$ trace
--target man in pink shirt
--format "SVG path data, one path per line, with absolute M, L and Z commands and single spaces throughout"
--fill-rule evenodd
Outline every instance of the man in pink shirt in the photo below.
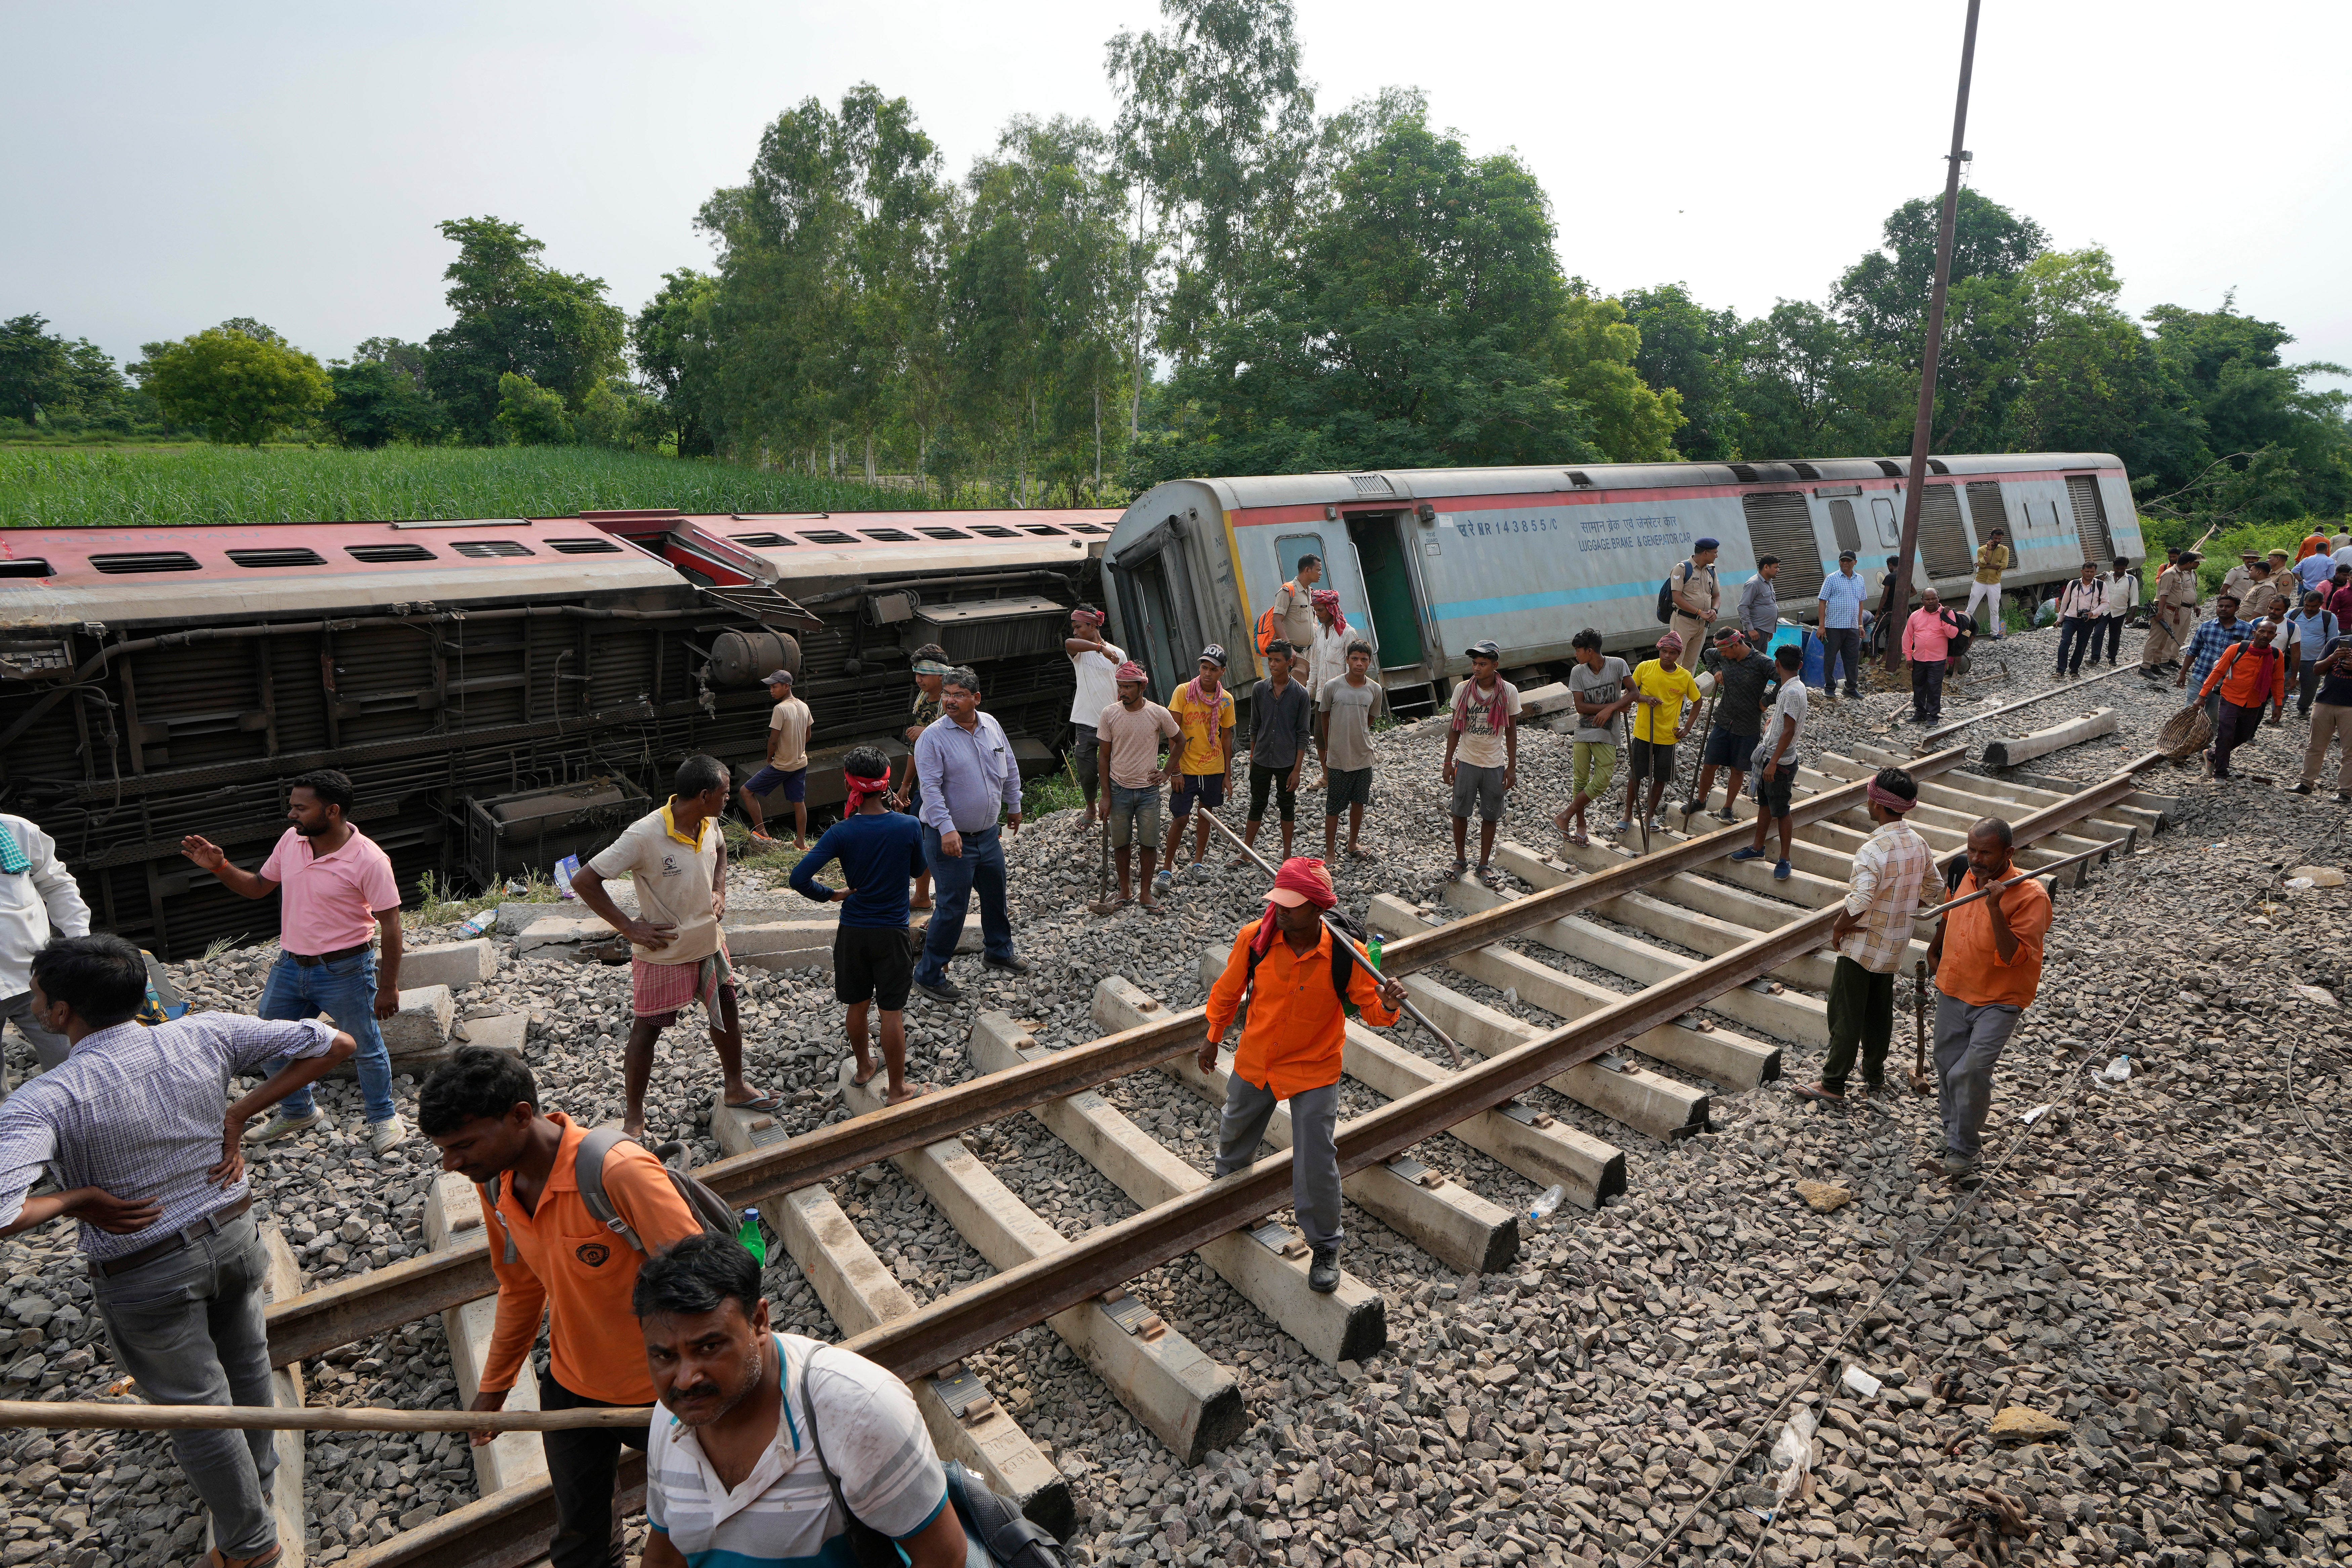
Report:
M 257 873 L 238 868 L 220 847 L 194 834 L 183 838 L 182 854 L 243 897 L 258 900 L 276 890 L 280 894 L 281 951 L 268 977 L 257 1014 L 267 1020 L 301 1020 L 326 1013 L 358 1043 L 354 1063 L 362 1096 L 372 1152 L 382 1154 L 405 1140 L 408 1131 L 394 1102 L 390 1062 L 377 1021 L 397 1014 L 402 942 L 399 894 L 389 856 L 346 819 L 355 799 L 352 783 L 341 771 L 320 770 L 300 774 L 289 784 L 289 827 Z M 327 1122 L 306 1085 L 280 1100 L 271 1121 L 247 1136 L 268 1142 Z M 381 960 L 372 944 L 381 936 Z
M 1902 650 L 1911 668 L 1915 721 L 1931 727 L 1940 721 L 1940 701 L 1949 645 L 1961 630 L 1954 616 L 1942 606 L 1937 589 L 1932 584 L 1922 588 L 1920 606 L 1906 620 L 1902 636 Z

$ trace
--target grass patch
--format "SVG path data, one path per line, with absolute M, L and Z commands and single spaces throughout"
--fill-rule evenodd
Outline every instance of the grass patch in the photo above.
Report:
M 548 874 L 533 868 L 523 877 L 524 888 L 520 893 L 503 888 L 477 894 L 451 897 L 440 888 L 436 876 L 427 871 L 419 878 L 421 901 L 416 909 L 403 910 L 404 931 L 459 923 L 478 912 L 507 903 L 561 903 L 564 900 Z
M 1066 753 L 1061 769 L 1043 773 L 1024 782 L 1022 797 L 1024 821 L 1034 821 L 1051 812 L 1083 808 L 1087 803 L 1070 756 Z
M 755 869 L 788 874 L 806 852 L 794 848 L 790 842 L 790 816 L 788 805 L 784 814 L 783 837 L 772 846 L 761 846 L 751 838 L 748 825 L 732 817 L 721 818 L 721 827 L 730 869 Z M 811 844 L 821 830 L 814 823 L 811 828 Z M 772 817 L 768 825 L 772 835 L 777 826 Z
M 568 515 L 587 510 L 672 507 L 689 513 L 919 510 L 932 504 L 921 495 L 698 458 L 680 459 L 587 447 L 388 447 L 379 450 L 159 447 L 0 447 L 0 527 L 129 526 Z

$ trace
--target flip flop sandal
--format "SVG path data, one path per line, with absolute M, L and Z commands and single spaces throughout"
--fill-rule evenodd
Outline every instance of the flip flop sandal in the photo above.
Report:
M 1565 835 L 1567 843 L 1579 847 L 1589 847 L 1591 842 L 1589 834 L 1581 831 Z
M 726 1105 L 727 1109 L 755 1114 L 773 1114 L 782 1108 L 782 1100 L 772 1093 L 744 1102 L 730 1102 Z
M 1458 859 L 1454 862 L 1448 879 L 1458 881 L 1464 879 L 1469 869 L 1466 859 Z
M 1376 860 L 1378 857 L 1355 846 L 1349 846 L 1345 852 L 1350 858 L 1369 862 Z
M 1844 1106 L 1850 1103 L 1843 1094 L 1833 1094 L 1812 1086 L 1794 1086 L 1791 1092 L 1801 1098 L 1824 1104 Z

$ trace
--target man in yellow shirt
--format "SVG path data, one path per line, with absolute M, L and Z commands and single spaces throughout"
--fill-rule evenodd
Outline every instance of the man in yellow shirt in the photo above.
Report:
M 1234 695 L 1221 687 L 1228 658 L 1221 645 L 1211 644 L 1200 655 L 1197 678 L 1174 692 L 1168 707 L 1180 724 L 1181 752 L 1171 803 L 1171 818 L 1162 869 L 1154 884 L 1158 891 L 1167 891 L 1177 868 L 1177 855 L 1187 819 L 1197 803 L 1205 816 L 1195 827 L 1196 843 L 1192 872 L 1196 878 L 1209 875 L 1204 863 L 1211 832 L 1204 814 L 1222 805 L 1232 771 L 1236 719 Z
M 1684 639 L 1671 630 L 1657 639 L 1658 658 L 1637 664 L 1630 678 L 1634 702 L 1624 815 L 1613 831 L 1624 835 L 1638 819 L 1655 828 L 1659 801 L 1675 772 L 1675 747 L 1686 705 L 1697 702 L 1702 693 L 1692 674 L 1679 663 Z M 1639 818 L 1634 816 L 1638 789 L 1645 776 L 1649 781 L 1648 801 Z
M 2004 634 L 2001 614 L 2002 577 L 2014 560 L 2003 530 L 1996 526 L 1990 530 L 1986 542 L 1976 551 L 1976 568 L 1966 613 L 1974 617 L 1979 602 L 1990 602 L 1990 615 L 1978 623 L 1991 627 L 1990 637 L 1999 641 Z

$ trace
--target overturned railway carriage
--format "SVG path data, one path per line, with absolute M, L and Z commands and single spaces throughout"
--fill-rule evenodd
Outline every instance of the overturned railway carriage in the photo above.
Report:
M 1155 487 L 1125 510 L 1104 554 L 1116 637 L 1146 662 L 1160 689 L 1187 677 L 1202 643 L 1248 648 L 1252 626 L 1306 552 L 1321 556 L 1350 625 L 1369 626 L 1392 700 L 1408 711 L 1468 669 L 1461 648 L 1483 637 L 1499 643 L 1507 667 L 1567 661 L 1576 629 L 1594 626 L 1612 650 L 1643 646 L 1656 637 L 1656 589 L 1698 537 L 1716 537 L 1727 613 L 1762 553 L 1780 558 L 1776 589 L 1782 616 L 1811 620 L 1818 589 L 1843 548 L 1857 550 L 1874 605 L 1883 562 L 1898 542 L 1908 464 L 1888 458 L 1748 464 L 1696 463 L 1394 471 L 1174 480 Z M 1918 539 L 1922 572 L 1947 595 L 1966 592 L 1977 548 L 1995 526 L 2005 528 L 2016 559 L 2006 581 L 2012 591 L 2066 580 L 2086 561 L 2142 560 L 2144 547 L 2121 461 L 2107 455 L 2030 454 L 1930 458 Z
M 912 648 L 935 640 L 976 669 L 1026 769 L 1045 767 L 1065 736 L 1073 676 L 1060 650 L 1069 605 L 1093 596 L 1114 512 L 955 512 L 716 517 L 637 510 L 556 519 L 0 531 L 0 808 L 30 817 L 57 839 L 100 922 L 171 958 L 278 928 L 275 908 L 235 896 L 179 857 L 181 837 L 201 832 L 251 866 L 283 830 L 285 780 L 312 767 L 345 770 L 360 793 L 356 819 L 391 855 L 406 897 L 430 874 L 444 887 L 488 885 L 600 845 L 657 798 L 680 757 L 707 750 L 746 774 L 763 756 L 769 699 L 758 678 L 785 665 L 814 712 L 809 798 L 819 806 L 839 800 L 838 757 L 859 742 L 903 756 Z

